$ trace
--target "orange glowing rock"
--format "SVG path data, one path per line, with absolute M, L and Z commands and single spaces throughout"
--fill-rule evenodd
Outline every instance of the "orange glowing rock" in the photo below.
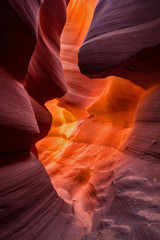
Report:
M 53 162 L 58 160 L 59 156 L 62 154 L 69 142 L 73 137 L 72 135 L 74 132 L 77 126 L 77 124 L 74 117 L 70 112 L 63 108 L 58 107 L 57 104 L 56 100 L 53 100 L 46 103 L 46 106 L 52 115 L 53 120 L 52 123 L 51 128 L 47 136 L 37 143 L 36 146 L 38 150 L 39 158 L 45 166 L 46 166 Z
M 50 101 L 45 104 L 48 109 L 51 113 L 53 117 L 52 127 L 53 125 L 53 127 L 57 127 L 61 126 L 65 123 L 71 123 L 75 121 L 75 119 L 72 113 L 71 113 L 65 109 L 63 108 L 58 107 L 57 105 L 57 101 L 56 100 L 52 100 Z
M 120 125 L 128 127 L 132 125 L 134 120 L 135 113 L 137 105 L 141 97 L 144 92 L 143 89 L 129 81 L 121 78 L 115 77 L 110 77 L 107 81 L 107 85 L 102 93 L 91 105 L 87 107 L 87 109 L 90 115 L 93 115 L 102 120 L 106 122 L 109 122 L 115 124 L 120 124 Z
M 46 166 L 47 171 L 51 179 L 53 185 L 58 192 L 61 188 L 70 193 L 72 200 L 74 200 L 80 204 L 81 209 L 85 210 L 86 212 L 91 213 L 94 211 L 97 199 L 97 195 L 95 187 L 97 185 L 102 185 L 103 181 L 104 175 L 109 179 L 113 177 L 113 173 L 111 173 L 111 167 L 115 167 L 119 158 L 115 156 L 118 154 L 119 150 L 118 150 L 121 145 L 127 138 L 131 128 L 126 128 L 126 129 L 121 126 L 114 126 L 110 124 L 100 121 L 94 117 L 85 120 L 81 125 L 79 131 L 73 139 L 68 143 L 63 151 L 56 152 L 57 156 L 56 154 L 53 158 L 53 153 L 49 156 L 51 161 L 47 163 Z M 46 158 L 47 154 L 47 150 L 44 147 L 43 151 L 46 155 L 40 155 L 42 160 Z M 52 142 L 52 147 L 56 145 Z M 43 142 L 43 146 L 45 146 Z
M 79 189 L 85 188 L 92 188 L 90 180 L 96 175 L 96 169 L 101 168 L 104 163 L 105 159 L 113 155 L 125 140 L 129 133 L 134 120 L 135 111 L 140 98 L 143 93 L 142 89 L 129 81 L 118 77 L 111 77 L 107 79 L 96 79 L 90 80 L 80 74 L 77 64 L 77 55 L 79 47 L 83 40 L 89 26 L 93 13 L 93 5 L 95 6 L 96 2 L 76 1 L 72 0 L 69 4 L 67 12 L 67 21 L 61 39 L 62 44 L 61 57 L 68 88 L 68 93 L 60 99 L 50 101 L 46 103 L 46 106 L 51 113 L 53 117 L 52 125 L 48 136 L 43 139 L 36 144 L 41 162 L 45 165 L 47 170 L 56 189 L 64 189 L 70 192 L 72 197 L 78 194 Z M 85 121 L 76 121 L 83 118 Z M 86 208 L 84 202 L 82 207 Z M 66 180 L 64 185 L 63 177 Z M 80 202 L 83 202 L 79 195 Z M 90 117 L 86 118 L 89 113 Z
M 85 1 L 77 0 L 79 1 L 71 0 L 68 6 L 67 11 L 67 21 L 62 34 L 61 39 L 61 55 L 62 63 L 67 83 L 68 91 L 66 95 L 60 99 L 55 100 L 47 102 L 46 106 L 51 113 L 53 117 L 51 128 L 48 136 L 36 144 L 39 154 L 39 159 L 47 166 L 55 161 L 57 161 L 66 148 L 70 140 L 77 132 L 79 128 L 77 123 L 75 121 L 80 119 L 84 119 L 88 114 L 85 108 L 89 104 L 102 92 L 104 87 L 106 84 L 106 79 L 96 79 L 91 81 L 86 77 L 81 74 L 78 65 L 78 51 L 81 44 L 87 32 L 92 19 L 94 8 L 97 1 Z
M 141 162 L 142 160 L 137 159 L 137 155 L 131 152 L 140 151 L 142 144 L 146 152 L 150 149 L 149 144 L 153 144 L 151 154 L 159 155 L 159 145 L 157 140 L 151 138 L 152 127 L 149 120 L 144 128 L 140 126 L 145 123 L 139 123 L 139 117 L 142 121 L 142 115 L 135 118 L 136 109 L 144 93 L 142 88 L 126 79 L 112 76 L 104 79 L 94 79 L 90 80 L 80 74 L 77 64 L 77 56 L 78 50 L 84 38 L 90 23 L 96 1 L 71 0 L 67 12 L 67 22 L 61 38 L 62 48 L 61 53 L 61 57 L 68 89 L 68 93 L 60 99 L 52 100 L 45 104 L 52 115 L 53 119 L 50 131 L 47 136 L 36 144 L 40 161 L 44 164 L 52 183 L 59 195 L 73 206 L 76 219 L 80 219 L 83 225 L 87 226 L 87 231 L 93 230 L 98 231 L 108 226 L 113 225 L 113 233 L 118 229 L 122 234 L 125 227 L 130 230 L 130 226 L 125 223 L 121 226 L 121 218 L 132 218 L 133 211 L 126 210 L 126 206 L 134 207 L 131 194 L 134 194 L 136 201 L 141 202 L 136 195 L 139 188 L 143 197 L 144 183 L 148 188 L 153 187 L 145 177 L 148 173 L 147 170 L 143 173 L 144 179 L 140 177 L 144 165 L 146 169 L 150 163 Z M 140 103 L 141 112 L 148 116 L 148 103 L 144 105 Z M 159 127 L 156 123 L 155 137 L 159 136 Z M 143 221 L 140 213 L 136 213 L 139 221 Z M 159 94 L 159 89 L 155 91 L 156 101 Z M 153 110 L 154 118 L 157 117 L 155 107 Z M 117 225 L 113 221 L 119 221 Z M 123 200 L 127 202 L 124 206 Z M 110 212 L 110 219 L 107 218 Z M 132 199 L 128 204 L 128 199 Z M 142 139 L 145 135 L 146 140 Z M 144 141 L 143 145 L 140 141 Z M 129 191 L 133 188 L 132 192 Z
M 68 91 L 64 97 L 58 99 L 59 106 L 67 109 L 75 115 L 76 119 L 82 119 L 88 115 L 85 109 L 87 105 L 91 103 L 103 90 L 103 89 L 106 84 L 106 79 L 95 79 L 91 80 L 81 74 L 78 65 L 78 51 L 84 39 L 87 32 L 92 19 L 93 14 L 95 5 L 97 0 L 88 1 L 82 0 L 71 0 L 68 6 L 67 11 L 67 21 L 62 34 L 61 39 L 61 58 L 65 76 L 67 85 Z
M 118 163 L 121 149 L 129 134 L 134 120 L 136 108 L 139 101 L 144 92 L 141 87 L 137 86 L 128 80 L 116 77 L 111 77 L 107 79 L 107 84 L 102 93 L 94 102 L 87 107 L 87 110 L 90 116 L 81 121 L 76 121 L 71 112 L 57 106 L 57 101 L 51 101 L 46 104 L 53 117 L 53 121 L 51 129 L 47 137 L 38 142 L 37 146 L 39 154 L 39 158 L 44 164 L 51 179 L 53 185 L 60 194 L 62 194 L 63 190 L 68 192 L 73 200 L 80 206 L 80 211 L 84 211 L 89 214 L 93 212 L 96 206 L 97 198 L 97 191 L 95 187 L 101 186 L 104 180 L 104 176 L 109 182 L 113 177 L 112 168 L 115 168 Z

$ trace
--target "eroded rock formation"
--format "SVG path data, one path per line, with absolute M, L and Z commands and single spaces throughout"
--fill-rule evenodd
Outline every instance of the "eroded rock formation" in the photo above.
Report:
M 67 90 L 65 82 L 64 75 L 62 68 L 62 65 L 60 59 L 60 36 L 64 25 L 66 20 L 66 14 L 67 0 L 63 1 L 56 1 L 48 0 L 42 6 L 40 11 L 39 20 L 38 37 L 36 46 L 29 65 L 27 77 L 25 83 L 25 87 L 31 96 L 40 102 L 43 103 L 56 97 L 60 97 L 64 95 Z
M 58 99 L 58 104 L 60 107 L 64 107 L 74 114 L 75 118 L 80 120 L 87 116 L 87 113 L 85 109 L 95 98 L 99 96 L 106 84 L 106 79 L 96 79 L 92 80 L 92 81 L 85 76 L 81 74 L 78 65 L 78 52 L 81 45 L 87 33 L 93 14 L 95 5 L 96 5 L 97 0 L 88 1 L 80 0 L 76 1 L 72 0 L 69 4 L 67 11 L 67 21 L 62 34 L 61 41 L 61 58 L 65 76 L 67 85 L 68 91 L 62 98 Z
M 90 77 L 105 77 L 111 75 L 119 76 L 124 78 L 111 77 L 106 79 L 106 85 L 102 93 L 88 105 L 86 109 L 89 113 L 89 117 L 78 123 L 70 138 L 65 138 L 67 143 L 57 158 L 45 150 L 41 151 L 42 147 L 46 149 L 49 142 L 50 149 L 54 150 L 55 145 L 47 137 L 45 142 L 41 141 L 37 145 L 41 162 L 45 161 L 46 155 L 49 161 L 44 163 L 49 174 L 53 184 L 59 193 L 63 195 L 64 190 L 69 192 L 73 201 L 77 218 L 83 222 L 88 233 L 80 239 L 86 240 L 137 239 L 153 239 L 158 240 L 160 236 L 159 227 L 160 227 L 159 202 L 160 191 L 159 184 L 159 81 L 159 45 L 160 41 L 159 32 L 159 6 L 153 0 L 149 3 L 128 1 L 124 3 L 120 1 L 98 1 L 89 31 L 79 52 L 79 65 L 82 73 Z M 149 9 L 156 9 L 155 14 Z M 60 130 L 55 127 L 54 133 Z M 65 131 L 60 129 L 61 136 Z M 70 59 L 65 64 L 69 66 Z M 75 109 L 70 108 L 73 114 Z M 83 210 L 85 214 L 79 213 Z
M 52 185 L 50 180 L 43 166 L 31 151 L 37 154 L 34 145 L 36 141 L 44 137 L 48 132 L 50 128 L 52 119 L 51 115 L 42 103 L 46 100 L 64 94 L 64 78 L 59 56 L 59 45 L 55 46 L 55 41 L 52 42 L 52 36 L 48 36 L 46 31 L 51 32 L 55 36 L 58 45 L 62 29 L 65 22 L 65 13 L 68 2 L 62 1 L 45 1 L 41 8 L 41 1 L 35 0 L 33 1 L 3 1 L 0 3 L 1 9 L 1 23 L 0 28 L 1 32 L 0 45 L 1 52 L 0 79 L 0 95 L 1 101 L 0 105 L 1 109 L 0 118 L 0 194 L 0 239 L 4 240 L 11 239 L 48 239 L 77 239 L 78 236 L 83 234 L 83 230 L 74 216 L 72 206 L 59 197 Z M 30 60 L 30 66 L 34 68 L 36 78 L 33 79 L 39 83 L 35 83 L 32 79 L 33 87 L 29 88 L 29 77 L 25 80 L 29 62 Z M 46 70 L 45 66 L 47 59 L 52 62 L 52 58 L 56 67 L 55 76 L 52 75 L 53 66 L 48 65 Z M 47 45 L 51 42 L 53 45 L 48 54 L 43 58 Z M 38 33 L 38 41 L 37 38 L 37 30 L 40 6 L 39 33 L 42 27 L 43 34 Z M 53 78 L 47 78 L 47 69 Z M 55 14 L 56 7 L 61 17 Z M 49 28 L 52 23 L 56 24 L 52 26 L 53 31 Z M 49 89 L 48 94 L 45 90 L 45 86 Z M 39 43 L 43 40 L 44 46 Z M 32 73 L 27 74 L 33 78 Z M 38 89 L 43 88 L 43 93 L 44 94 Z M 40 80 L 45 78 L 45 83 Z M 56 77 L 58 72 L 60 78 Z M 48 24 L 48 27 L 42 26 Z M 55 88 L 57 92 L 55 96 Z
M 81 72 L 92 78 L 93 77 L 104 77 L 111 75 L 119 76 L 130 80 L 146 89 L 158 83 L 160 74 L 159 70 L 160 48 L 159 44 L 160 34 L 159 30 L 160 26 L 160 4 L 155 0 L 149 2 L 143 1 L 136 2 L 131 0 L 125 1 L 114 0 L 116 1 L 100 0 L 96 7 L 91 25 L 87 35 L 83 43 L 79 52 L 79 64 Z
M 2 11 L 0 31 L 4 33 L 0 39 L 1 56 L 0 61 L 0 94 L 1 98 L 0 129 L 0 239 L 5 240 L 9 239 L 66 240 L 160 240 L 160 179 L 159 175 L 160 167 L 159 163 L 160 155 L 160 81 L 160 70 L 159 66 L 160 54 L 160 21 L 160 4 L 156 1 L 137 1 L 99 0 L 96 7 L 96 0 L 71 0 L 68 6 L 67 15 L 67 22 L 63 31 L 66 18 L 66 9 L 69 1 L 64 0 L 26 1 L 7 0 L 0 3 Z M 80 71 L 93 79 L 89 79 L 81 74 L 78 68 L 78 50 Z M 60 59 L 60 45 L 62 50 Z M 63 29 L 61 44 L 60 38 Z
M 141 100 L 137 108 L 135 121 L 130 133 L 124 142 L 118 149 L 121 153 L 114 157 L 113 163 L 118 157 L 118 163 L 115 167 L 111 166 L 110 170 L 113 174 L 107 179 L 103 178 L 106 184 L 98 186 L 98 197 L 97 204 L 92 223 L 92 232 L 81 239 L 159 239 L 160 235 L 159 229 L 160 225 L 159 204 L 160 197 L 159 178 L 159 147 L 159 93 L 159 82 L 160 76 L 158 63 L 160 58 L 160 50 L 159 46 L 160 40 L 159 32 L 160 22 L 159 6 L 156 1 L 152 1 L 148 2 L 140 1 L 136 3 L 132 1 L 99 1 L 96 7 L 91 26 L 79 53 L 79 65 L 82 72 L 91 77 L 114 75 L 124 77 L 143 87 L 145 89 L 149 89 Z

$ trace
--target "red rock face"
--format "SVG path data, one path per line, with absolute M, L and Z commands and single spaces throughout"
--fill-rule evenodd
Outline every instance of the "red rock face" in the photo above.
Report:
M 91 81 L 85 76 L 81 74 L 78 65 L 78 52 L 81 45 L 87 33 L 93 15 L 95 4 L 96 6 L 96 0 L 88 1 L 76 1 L 72 0 L 69 4 L 67 11 L 67 21 L 62 34 L 61 39 L 61 58 L 65 76 L 68 90 L 66 94 L 62 98 L 58 99 L 58 105 L 67 109 L 73 114 L 76 119 L 84 119 L 84 117 L 88 115 L 85 109 L 90 103 L 94 101 L 95 98 L 99 96 L 106 84 L 106 79 L 95 79 Z
M 38 15 L 40 7 L 40 1 L 36 0 L 32 1 L 16 1 L 9 0 L 11 1 L 1 1 L 0 6 L 1 12 L 0 29 L 1 33 L 0 44 L 0 48 L 1 52 L 0 59 L 1 64 L 13 75 L 15 76 L 17 80 L 21 80 L 22 81 L 25 77 L 28 67 L 29 61 L 35 47 L 36 41 L 36 36 L 38 19 Z
M 1 173 L 0 177 L 1 187 L 1 234 L 0 232 L 1 239 L 53 239 L 52 236 L 60 235 L 62 230 L 65 230 L 67 222 L 73 221 L 71 220 L 73 219 L 67 220 L 67 214 L 71 213 L 71 209 L 64 202 L 61 198 L 59 198 L 56 192 L 51 184 L 50 180 L 44 168 L 34 155 L 28 152 L 21 152 L 17 153 L 5 154 L 0 158 Z M 59 229 L 54 227 L 57 215 L 60 217 L 59 222 L 61 229 Z M 63 217 L 59 215 L 61 215 L 61 211 L 63 211 Z
M 126 148 L 130 151 L 136 151 L 138 155 L 143 155 L 143 154 L 147 155 L 151 157 L 152 156 L 159 158 L 160 156 L 159 146 L 160 142 L 159 140 L 160 135 L 159 120 L 160 116 L 159 111 L 159 104 L 160 92 L 159 85 L 158 85 L 154 88 L 153 88 L 146 93 L 143 98 L 137 109 L 137 114 L 135 119 L 135 123 L 130 136 L 126 144 Z
M 7 152 L 24 151 L 29 150 L 31 146 L 39 134 L 39 130 L 35 116 L 30 102 L 29 97 L 22 84 L 15 80 L 10 78 L 10 77 L 2 68 L 0 73 L 0 78 L 1 86 L 0 91 L 1 99 L 1 111 L 0 120 L 1 132 L 0 136 L 1 141 L 0 148 L 0 152 L 3 153 Z
M 30 151 L 31 150 L 36 153 L 35 142 L 45 136 L 50 129 L 52 118 L 46 107 L 40 103 L 54 97 L 63 95 L 65 91 L 65 87 L 62 69 L 59 56 L 59 40 L 63 26 L 65 22 L 65 14 L 67 3 L 64 1 L 45 1 L 40 10 L 39 30 L 38 41 L 36 46 L 38 16 L 41 1 L 4 1 L 0 3 L 1 9 L 1 22 L 0 29 L 2 34 L 0 46 L 1 52 L 0 65 L 0 95 L 1 101 L 0 106 L 1 110 L 0 117 L 0 219 L 0 239 L 4 240 L 7 239 L 48 239 L 61 239 L 65 237 L 72 240 L 82 230 L 74 216 L 72 206 L 59 197 L 52 185 L 50 179 L 41 163 L 38 160 Z M 29 96 L 23 85 L 28 69 L 30 58 L 31 60 L 28 76 L 39 76 L 34 80 L 40 82 L 35 84 L 33 79 L 33 95 L 28 86 L 29 77 L 27 77 L 26 88 L 33 97 Z M 34 70 L 36 73 L 42 69 L 37 75 L 30 72 L 35 65 L 37 66 Z M 55 64 L 54 71 L 50 69 L 51 63 Z M 47 70 L 52 78 L 47 78 Z M 36 44 L 35 54 L 31 57 Z M 38 89 L 43 88 L 43 95 Z M 49 90 L 47 94 L 45 91 L 45 86 Z M 50 27 L 53 21 L 52 31 Z M 46 58 L 41 57 L 46 54 Z M 45 65 L 50 62 L 50 66 Z M 58 8 L 58 12 L 54 11 Z M 48 47 L 51 43 L 52 47 Z
M 56 97 L 60 97 L 64 95 L 67 90 L 65 82 L 64 75 L 62 68 L 62 65 L 60 59 L 60 37 L 66 18 L 66 9 L 67 5 L 66 1 L 56 1 L 48 0 L 42 5 L 39 18 L 38 37 L 36 47 L 30 62 L 28 73 L 25 83 L 25 87 L 31 96 L 40 102 L 43 103 Z
M 97 194 L 97 203 L 92 221 L 92 231 L 82 238 L 83 240 L 92 239 L 159 239 L 160 235 L 159 228 L 160 224 L 159 205 L 159 197 L 160 193 L 159 184 L 159 160 L 160 156 L 159 151 L 159 92 L 159 84 L 160 74 L 158 64 L 160 57 L 160 47 L 159 49 L 160 38 L 158 29 L 160 25 L 159 19 L 160 15 L 159 6 L 155 0 L 149 3 L 142 1 L 135 3 L 132 1 L 99 1 L 96 7 L 94 15 L 89 31 L 79 52 L 79 64 L 81 72 L 92 78 L 97 76 L 102 77 L 112 75 L 124 77 L 141 86 L 145 89 L 152 88 L 146 92 L 140 102 L 137 109 L 134 124 L 128 136 L 123 143 L 119 145 L 118 150 L 121 152 L 109 156 L 107 161 L 112 162 L 110 169 L 103 168 L 104 177 L 97 174 L 98 181 L 94 184 Z M 101 97 L 95 104 L 101 103 L 100 108 L 93 104 L 93 110 L 99 112 L 104 112 Z M 107 100 L 106 108 L 108 113 Z M 121 107 L 125 107 L 124 103 Z M 127 101 L 130 106 L 132 105 Z M 122 102 L 120 101 L 120 107 Z M 112 110 L 114 109 L 112 104 Z
M 157 109 L 159 105 L 159 85 L 143 97 L 137 111 L 135 123 L 126 141 L 122 144 L 120 150 L 123 152 L 114 157 L 114 162 L 119 157 L 117 166 L 112 165 L 110 169 L 112 173 L 109 178 L 105 180 L 105 176 L 101 178 L 106 182 L 104 188 L 100 182 L 97 183 L 98 193 L 97 204 L 93 219 L 92 230 L 94 232 L 87 235 L 82 239 L 97 239 L 98 234 L 100 234 L 102 239 L 133 239 L 131 238 L 140 239 L 159 239 L 160 234 L 159 231 L 160 222 L 159 213 L 159 196 L 160 192 L 159 185 L 159 157 L 160 159 L 159 150 L 159 113 L 157 116 Z M 108 171 L 104 168 L 106 175 Z
M 118 239 L 129 240 L 160 240 L 160 187 L 159 166 L 160 152 L 160 121 L 159 48 L 160 41 L 159 30 L 159 3 L 155 1 L 135 1 L 99 0 L 95 9 L 96 1 L 71 0 L 68 6 L 67 15 L 67 21 L 61 38 L 61 34 L 66 20 L 67 0 L 24 1 L 7 0 L 0 3 L 2 9 L 0 30 L 4 33 L 1 37 L 0 80 L 0 109 L 0 239 L 5 240 L 10 239 L 23 240 L 114 240 Z M 81 74 L 78 68 L 78 52 L 79 48 L 79 65 L 82 73 L 90 77 L 107 77 L 103 79 L 89 79 Z M 60 45 L 62 50 L 60 59 Z M 59 99 L 52 99 L 56 97 L 63 97 Z
M 160 49 L 159 45 L 160 39 L 159 31 L 160 23 L 160 4 L 155 1 L 146 2 L 144 1 L 135 2 L 131 0 L 125 1 L 102 1 L 98 1 L 90 28 L 85 40 L 80 49 L 79 54 L 79 65 L 81 72 L 92 78 L 95 77 L 105 77 L 111 75 L 122 77 L 128 79 L 145 88 L 148 88 L 158 83 L 160 74 L 158 64 L 160 57 Z M 151 77 L 153 81 L 150 81 Z

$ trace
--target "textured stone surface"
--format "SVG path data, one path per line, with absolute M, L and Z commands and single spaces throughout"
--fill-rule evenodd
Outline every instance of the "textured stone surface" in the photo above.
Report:
M 159 111 L 160 107 L 159 102 L 159 86 L 144 94 L 138 106 L 134 125 L 130 129 L 114 124 L 103 121 L 97 117 L 99 112 L 97 110 L 97 115 L 87 119 L 80 125 L 79 130 L 76 135 L 60 157 L 51 163 L 51 160 L 46 166 L 47 170 L 51 178 L 53 184 L 57 190 L 63 189 L 71 194 L 72 200 L 77 204 L 78 202 L 84 211 L 88 212 L 91 223 L 91 231 L 87 231 L 88 233 L 81 238 L 84 240 L 99 240 L 124 239 L 128 240 L 132 239 L 143 240 L 149 239 L 158 240 L 160 236 L 159 226 L 160 228 L 160 182 L 159 173 L 160 169 L 159 158 Z M 39 154 L 42 161 L 47 155 L 47 148 L 44 149 L 44 155 Z
M 145 88 L 147 88 L 159 82 L 159 68 L 158 64 L 160 57 L 160 47 L 156 45 L 160 44 L 160 36 L 159 32 L 160 24 L 160 3 L 155 0 L 149 1 L 140 1 L 136 2 L 132 0 L 122 1 L 114 0 L 116 1 L 100 0 L 97 4 L 91 25 L 88 33 L 79 51 L 79 65 L 81 72 L 92 78 L 93 77 L 105 77 L 109 75 L 116 75 L 131 80 Z M 152 77 L 152 83 L 150 80 Z
M 142 240 L 151 239 L 158 240 L 160 236 L 159 228 L 160 226 L 160 214 L 159 197 L 160 193 L 159 182 L 159 95 L 159 86 L 145 92 L 142 89 L 126 80 L 128 79 L 144 88 L 149 88 L 159 83 L 159 46 L 155 46 L 159 43 L 158 27 L 154 28 L 153 22 L 159 26 L 159 20 L 154 20 L 159 18 L 159 5 L 156 5 L 154 0 L 149 3 L 142 1 L 136 3 L 132 1 L 123 2 L 113 1 L 98 1 L 98 3 L 90 30 L 80 50 L 79 57 L 79 63 L 82 72 L 91 77 L 101 76 L 102 77 L 112 74 L 126 78 L 126 79 L 113 78 L 107 79 L 107 86 L 102 93 L 92 104 L 87 107 L 90 117 L 78 123 L 77 129 L 68 146 L 60 152 L 57 159 L 50 150 L 55 151 L 56 144 L 51 142 L 48 149 L 49 138 L 42 140 L 38 147 L 39 151 L 39 156 L 42 162 L 48 159 L 45 163 L 48 172 L 55 187 L 59 191 L 62 189 L 70 193 L 72 200 L 80 205 L 82 209 L 88 213 L 92 224 L 86 230 L 87 234 L 79 238 L 85 240 L 107 240 L 124 239 L 128 240 L 133 239 Z M 107 31 L 105 18 L 111 16 L 115 24 L 109 22 L 108 26 L 113 30 L 115 30 L 114 34 L 102 34 L 113 37 L 118 33 L 117 26 L 125 29 L 118 29 L 124 34 L 122 39 L 117 37 L 115 41 L 111 38 L 110 42 L 114 46 L 108 45 L 106 38 L 101 38 L 101 30 Z M 123 17 L 116 18 L 111 11 L 115 11 Z M 107 64 L 112 64 L 113 69 L 109 73 Z M 149 12 L 151 7 L 157 8 L 154 16 L 153 11 Z M 112 14 L 106 13 L 106 5 Z M 141 52 L 146 46 L 153 47 Z M 130 124 L 126 124 L 126 119 L 128 119 Z M 60 130 L 61 135 L 66 131 Z M 141 36 L 137 33 L 141 29 Z M 129 37 L 129 33 L 133 33 L 132 37 Z M 104 70 L 102 63 L 106 64 Z M 144 27 L 145 32 L 140 27 Z M 97 32 L 97 36 L 92 36 Z M 80 61 L 84 60 L 84 65 Z M 139 7 L 143 4 L 144 8 Z M 137 109 L 139 98 L 140 102 Z M 97 21 L 97 25 L 93 24 Z M 106 55 L 109 51 L 110 55 Z M 92 64 L 95 60 L 96 64 Z M 143 94 L 145 95 L 140 99 Z
M 69 91 L 62 99 L 45 102 L 53 97 L 62 96 L 66 90 L 66 86 L 60 60 L 60 37 L 66 18 L 66 9 L 68 1 L 63 0 L 48 0 L 44 1 L 40 11 L 39 25 L 37 43 L 36 37 L 39 8 L 43 1 L 16 1 L 11 0 L 0 3 L 2 11 L 0 28 L 4 34 L 1 38 L 2 55 L 0 61 L 1 65 L 0 72 L 0 154 L 0 239 L 5 240 L 11 239 L 22 240 L 117 240 L 160 240 L 160 179 L 159 175 L 160 167 L 160 130 L 160 107 L 159 66 L 159 37 L 159 4 L 155 1 L 109 1 L 98 1 L 91 27 L 79 53 L 81 70 L 93 77 L 114 74 L 125 78 L 112 77 L 101 80 L 97 79 L 93 81 L 82 77 L 77 67 L 77 52 L 88 27 L 96 1 L 72 0 L 68 9 L 68 20 L 62 39 L 62 59 Z M 154 88 L 145 91 L 140 87 L 149 88 L 156 84 Z M 85 65 L 81 64 L 81 56 L 86 60 Z M 28 74 L 23 83 L 18 81 L 25 78 L 28 68 Z M 90 61 L 97 61 L 95 65 L 90 65 Z M 38 153 L 34 145 L 37 140 L 41 140 L 36 145 Z M 141 52 L 146 47 L 152 47 Z M 61 109 L 58 105 L 67 107 Z M 45 165 L 46 171 L 40 162 Z M 36 47 L 32 56 L 35 43 Z M 35 156 L 39 157 L 40 161 Z
M 29 97 L 31 103 L 35 116 L 40 132 L 40 134 L 39 134 L 37 139 L 36 140 L 40 139 L 46 136 L 48 133 L 50 129 L 52 121 L 52 117 L 50 113 L 47 108 L 43 105 L 42 105 L 36 101 L 36 100 L 31 97 Z
M 43 103 L 56 97 L 60 97 L 64 95 L 67 90 L 65 82 L 64 74 L 62 69 L 62 65 L 60 59 L 60 36 L 64 25 L 66 20 L 66 14 L 67 0 L 63 1 L 55 0 L 54 2 L 51 0 L 46 0 L 44 4 L 42 5 L 40 13 L 39 20 L 38 37 L 36 47 L 31 59 L 28 70 L 28 74 L 25 83 L 25 87 L 30 95 L 37 100 L 42 103 Z
M 0 152 L 22 151 L 29 150 L 31 146 L 35 141 L 39 134 L 39 130 L 35 116 L 30 102 L 29 97 L 22 84 L 15 80 L 11 79 L 9 75 L 2 69 L 0 71 L 0 86 L 1 84 L 0 91 L 0 110 L 1 108 L 0 117 Z
M 72 213 L 72 209 L 60 198 L 58 196 L 52 185 L 48 176 L 40 162 L 29 152 L 24 153 L 4 154 L 0 159 L 1 170 L 0 179 L 1 184 L 0 191 L 0 230 L 0 237 L 2 240 L 9 239 L 54 239 L 53 236 L 57 239 L 61 239 L 60 236 L 65 229 L 67 224 L 73 221 L 72 215 L 69 219 L 67 215 Z M 56 224 L 62 226 L 58 230 L 58 226 L 55 228 Z
M 88 115 L 85 108 L 102 92 L 105 85 L 106 85 L 107 79 L 93 79 L 92 81 L 85 76 L 81 74 L 78 65 L 78 52 L 81 45 L 87 33 L 93 14 L 95 5 L 97 1 L 95 0 L 86 1 L 84 0 L 71 0 L 67 8 L 67 21 L 62 33 L 61 40 L 61 58 L 65 76 L 68 91 L 62 98 L 58 99 L 58 104 L 60 107 L 64 107 L 74 114 L 76 119 L 82 119 Z
M 135 119 L 135 123 L 130 136 L 127 142 L 126 143 L 126 148 L 143 156 L 144 155 L 150 155 L 155 157 L 160 158 L 160 110 L 159 112 L 160 106 L 160 87 L 159 85 L 154 88 L 153 88 L 145 94 L 141 102 L 138 107 L 137 111 L 137 115 Z
M 105 86 L 104 90 L 100 96 L 93 102 L 87 108 L 87 110 L 91 116 L 95 116 L 105 122 L 109 122 L 113 124 L 117 124 L 121 125 L 125 127 L 129 127 L 133 125 L 137 105 L 140 99 L 143 94 L 143 90 L 142 89 L 131 82 L 127 80 L 120 78 L 114 77 L 110 77 L 107 81 L 106 88 Z
M 0 3 L 2 13 L 0 30 L 2 34 L 1 38 L 0 47 L 1 51 L 0 66 L 0 133 L 0 233 L 0 239 L 5 240 L 10 239 L 19 240 L 23 239 L 28 240 L 35 239 L 60 240 L 65 239 L 78 240 L 80 236 L 85 233 L 82 223 L 75 219 L 74 209 L 69 197 L 65 202 L 56 192 L 43 166 L 35 156 L 37 153 L 33 143 L 45 136 L 48 132 L 50 128 L 52 119 L 51 115 L 42 103 L 51 96 L 53 99 L 56 86 L 59 85 L 59 91 L 64 93 L 63 74 L 59 56 L 59 46 L 57 48 L 54 40 L 49 35 L 59 34 L 56 37 L 56 43 L 59 45 L 59 40 L 62 28 L 65 22 L 66 1 L 45 1 L 41 10 L 40 21 L 42 28 L 46 28 L 46 37 L 44 41 L 48 38 L 48 45 L 53 40 L 53 47 L 50 51 L 50 55 L 46 53 L 47 59 L 53 63 L 58 64 L 60 68 L 56 65 L 54 70 L 51 68 L 45 68 L 45 56 L 41 66 L 46 74 L 49 71 L 53 78 L 58 74 L 59 76 L 53 84 L 49 85 L 49 91 L 46 93 L 44 88 L 47 83 L 43 83 L 42 87 L 45 95 L 38 91 L 38 86 L 36 86 L 36 92 L 33 97 L 29 96 L 23 85 L 19 80 L 24 80 L 27 72 L 29 61 L 33 52 L 36 42 L 36 37 L 38 17 L 38 13 L 41 1 L 14 1 L 4 1 Z M 40 69 L 36 69 L 38 76 L 38 80 L 44 77 Z M 53 31 L 46 26 L 50 24 L 51 16 L 54 23 L 52 27 Z M 54 3 L 55 3 L 61 15 L 56 16 L 56 11 Z M 42 59 L 41 51 L 39 50 L 39 57 Z M 50 81 L 45 74 L 45 81 Z M 38 64 L 39 59 L 37 59 L 35 64 Z M 35 99 L 38 95 L 39 102 Z M 31 153 L 30 148 L 35 154 Z M 55 70 L 55 76 L 52 75 Z M 33 91 L 35 89 L 33 82 Z M 68 117 L 65 121 L 69 121 Z M 63 194 L 64 199 L 66 194 Z
M 25 77 L 28 67 L 29 61 L 35 47 L 36 41 L 36 36 L 38 20 L 38 15 L 41 1 L 37 0 L 29 1 L 31 0 L 23 1 L 17 1 L 7 0 L 5 1 L 1 1 L 0 4 L 1 13 L 0 16 L 0 30 L 1 34 L 0 41 L 0 50 L 1 52 L 0 57 L 0 61 L 7 70 L 18 79 L 22 81 Z

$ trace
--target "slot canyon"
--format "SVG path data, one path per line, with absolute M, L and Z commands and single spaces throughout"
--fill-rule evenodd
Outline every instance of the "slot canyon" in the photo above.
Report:
M 160 0 L 0 0 L 0 7 L 0 110 L 0 240 L 160 240 Z

